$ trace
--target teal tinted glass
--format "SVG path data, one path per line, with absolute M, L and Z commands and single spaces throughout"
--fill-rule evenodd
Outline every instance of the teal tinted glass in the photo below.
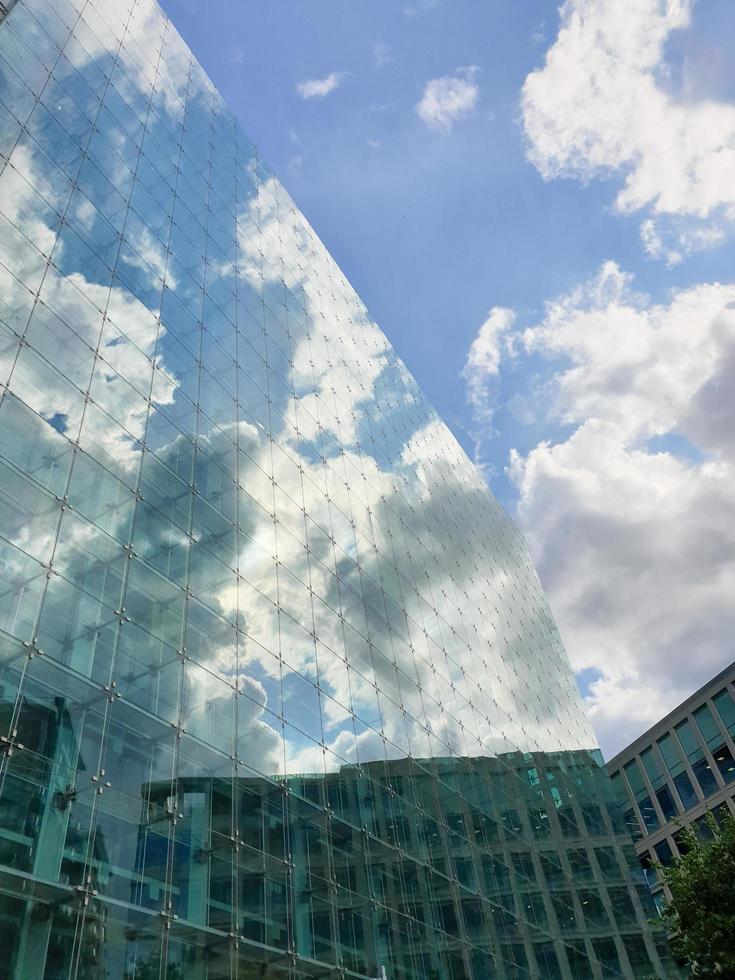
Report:
M 647 791 L 640 768 L 636 760 L 632 760 L 625 765 L 624 770 L 633 793 L 636 798 L 643 794 L 647 793 Z
M 730 734 L 735 736 L 735 702 L 729 689 L 725 689 L 714 696 L 712 700 L 719 715 L 723 723 Z
M 674 738 L 670 733 L 666 733 L 657 742 L 665 764 L 669 772 L 674 775 L 683 769 L 683 762 L 680 750 L 676 743 Z
M 704 739 L 709 746 L 722 740 L 722 735 L 715 721 L 707 704 L 703 704 L 694 713 L 694 718 L 701 734 Z
M 654 753 L 654 749 L 650 746 L 641 752 L 640 757 L 651 784 L 656 788 L 660 781 L 661 775 L 658 762 Z
M 702 747 L 689 721 L 685 720 L 675 726 L 675 731 L 679 741 L 687 757 L 691 760 L 702 753 Z

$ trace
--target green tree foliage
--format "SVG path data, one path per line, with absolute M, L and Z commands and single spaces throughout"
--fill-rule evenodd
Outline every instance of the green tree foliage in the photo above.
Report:
M 735 818 L 729 815 L 719 824 L 710 814 L 707 823 L 712 836 L 707 840 L 699 839 L 690 827 L 681 832 L 687 853 L 671 866 L 659 870 L 672 895 L 663 917 L 672 936 L 672 948 L 676 956 L 689 963 L 693 977 L 718 980 L 735 980 Z

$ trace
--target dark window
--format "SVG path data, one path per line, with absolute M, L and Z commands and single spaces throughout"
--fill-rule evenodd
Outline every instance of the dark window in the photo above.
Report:
M 675 776 L 673 781 L 682 803 L 684 810 L 688 810 L 698 802 L 698 798 L 687 773 L 682 772 Z
M 711 750 L 723 781 L 727 783 L 735 780 L 735 761 L 729 748 L 724 743 L 718 747 Z
M 608 894 L 613 910 L 614 917 L 616 922 L 629 924 L 636 922 L 636 915 L 634 906 L 629 891 L 625 887 L 608 888 Z
M 649 956 L 642 936 L 624 936 L 623 940 L 631 967 L 636 976 L 640 976 L 649 975 L 652 970 Z
M 540 860 L 544 876 L 547 884 L 550 888 L 565 883 L 565 876 L 562 868 L 560 859 L 556 852 L 546 852 L 541 854 Z
M 609 924 L 607 914 L 600 896 L 598 892 L 589 890 L 591 891 L 579 891 L 579 897 L 585 919 L 590 925 L 597 926 L 606 926 Z
M 666 821 L 673 819 L 676 815 L 677 811 L 672 794 L 668 786 L 664 786 L 656 791 L 656 796 L 664 817 Z
M 619 878 L 621 873 L 614 849 L 607 847 L 594 849 L 604 879 L 615 878 Z
M 573 810 L 566 808 L 558 811 L 559 824 L 563 835 L 568 837 L 571 836 L 577 836 L 579 833 L 576 816 Z
M 659 821 L 650 797 L 645 796 L 638 802 L 639 810 L 645 827 L 649 834 L 659 828 Z
M 513 864 L 515 873 L 523 879 L 531 882 L 536 883 L 536 879 L 532 857 L 530 853 L 526 852 L 519 852 L 512 855 Z
M 583 942 L 576 942 L 564 946 L 569 965 L 572 980 L 589 980 L 590 970 L 590 961 Z
M 640 828 L 639 822 L 632 808 L 625 810 L 623 816 L 623 820 L 626 828 L 630 833 L 633 840 L 636 841 L 643 839 L 643 834 Z
M 605 822 L 603 812 L 599 806 L 593 804 L 585 807 L 582 810 L 585 823 L 590 834 L 594 836 L 601 836 L 605 834 L 606 830 Z
M 617 976 L 621 973 L 619 957 L 614 940 L 610 938 L 593 940 L 593 947 L 597 958 L 605 969 L 605 975 L 613 974 Z
M 571 867 L 572 872 L 572 876 L 575 881 L 584 881 L 591 880 L 592 876 L 592 869 L 589 858 L 586 851 L 582 849 L 572 850 L 567 852 Z
M 577 924 L 571 892 L 556 892 L 552 897 L 552 901 L 560 930 L 565 933 L 577 930 Z
M 657 873 L 653 865 L 653 861 L 649 852 L 645 851 L 639 858 L 645 879 L 650 889 L 657 883 L 658 878 Z
M 702 757 L 692 762 L 692 769 L 704 796 L 706 797 L 714 793 L 718 788 L 718 784 L 716 779 L 709 764 L 705 758 Z
M 540 977 L 544 980 L 563 980 L 562 974 L 556 953 L 553 944 L 549 943 L 537 944 L 534 948 Z
M 657 862 L 666 867 L 670 866 L 674 862 L 673 853 L 667 838 L 654 845 L 654 849 Z

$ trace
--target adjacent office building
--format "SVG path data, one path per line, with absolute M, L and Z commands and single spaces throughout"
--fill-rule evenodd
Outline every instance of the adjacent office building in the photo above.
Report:
M 683 828 L 693 825 L 697 833 L 706 837 L 711 833 L 707 816 L 711 814 L 717 819 L 728 813 L 735 815 L 735 667 L 733 663 L 613 758 L 607 766 L 623 809 L 624 819 L 635 841 L 635 848 L 659 910 L 667 898 L 654 864 L 669 865 L 687 848 Z
M 652 908 L 559 637 L 521 537 L 289 197 L 251 145 L 184 43 L 153 0 L 18 0 L 0 24 L 0 920 L 3 977 L 135 980 L 332 977 L 359 980 L 669 977 L 665 946 L 646 924 Z

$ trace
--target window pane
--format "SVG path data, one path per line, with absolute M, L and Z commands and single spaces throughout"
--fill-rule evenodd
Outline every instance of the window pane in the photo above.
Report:
M 693 806 L 698 802 L 698 798 L 687 772 L 681 772 L 679 775 L 675 776 L 673 781 L 682 803 L 684 809 L 687 810 Z
M 722 737 L 721 733 L 711 714 L 709 707 L 706 704 L 699 707 L 694 713 L 694 717 L 701 734 L 709 746 L 721 741 Z
M 670 773 L 674 775 L 682 769 L 683 764 L 680 751 L 671 733 L 667 733 L 658 740 L 658 745 L 667 768 Z
M 703 757 L 692 763 L 692 768 L 695 776 L 705 797 L 710 795 L 717 790 L 718 784 L 709 764 Z
M 661 778 L 659 766 L 652 747 L 647 747 L 641 754 L 641 759 L 649 779 L 654 787 Z
M 636 760 L 633 760 L 625 765 L 624 769 L 633 793 L 637 797 L 641 794 L 647 792 L 645 786 L 643 778 L 640 769 Z
M 714 696 L 712 700 L 721 719 L 731 735 L 735 735 L 735 703 L 729 689 L 725 689 Z
M 681 744 L 687 756 L 690 760 L 702 751 L 701 746 L 697 737 L 688 720 L 685 720 L 676 726 L 675 730 Z
M 638 804 L 641 815 L 646 829 L 649 833 L 657 829 L 659 825 L 658 818 L 656 814 L 655 809 L 649 796 L 645 796 Z
M 677 813 L 672 793 L 667 785 L 656 791 L 656 796 L 664 816 L 667 821 L 673 818 Z
M 735 780 L 735 763 L 731 751 L 726 745 L 722 744 L 717 748 L 713 749 L 712 752 L 720 774 L 725 782 L 728 783 Z

